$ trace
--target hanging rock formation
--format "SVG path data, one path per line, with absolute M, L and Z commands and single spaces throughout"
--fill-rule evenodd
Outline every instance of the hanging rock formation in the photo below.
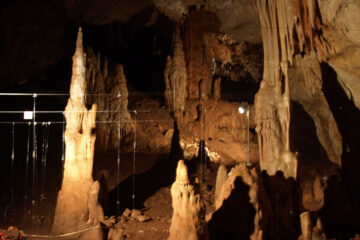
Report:
M 191 240 L 204 240 L 208 239 L 207 225 L 205 219 L 205 210 L 199 194 L 198 189 L 191 184 L 188 175 L 187 168 L 183 160 L 179 160 L 176 172 L 176 179 L 171 188 L 173 214 L 171 222 L 169 240 L 182 240 L 186 239 Z
M 259 139 L 261 169 L 265 170 L 271 175 L 280 170 L 284 172 L 285 177 L 296 177 L 296 172 L 289 172 L 292 166 L 296 167 L 297 160 L 288 147 L 290 141 L 288 132 L 290 121 L 290 97 L 301 104 L 314 121 L 319 139 L 327 153 L 330 160 L 340 166 L 340 161 L 342 141 L 335 121 L 321 90 L 321 75 L 318 62 L 314 57 L 312 50 L 315 46 L 314 39 L 319 39 L 317 24 L 319 21 L 315 11 L 316 5 L 311 1 L 279 1 L 257 0 L 256 4 L 259 10 L 262 29 L 264 52 L 264 71 L 263 80 L 255 102 L 258 135 Z M 294 76 L 292 68 L 299 73 Z M 301 76 L 304 81 L 294 78 Z M 305 53 L 304 57 L 300 57 L 300 53 Z M 296 37 L 292 36 L 295 31 Z
M 290 100 L 288 66 L 292 61 L 293 39 L 289 37 L 289 33 L 295 23 L 292 22 L 288 23 L 288 20 L 293 21 L 293 9 L 296 6 L 286 5 L 285 1 L 275 1 L 259 0 L 255 1 L 260 13 L 260 20 L 262 28 L 262 32 L 264 49 L 264 71 L 263 78 L 259 92 L 256 94 L 255 105 L 256 117 L 257 125 L 256 130 L 258 134 L 260 157 L 260 166 L 262 170 L 266 170 L 269 175 L 273 175 L 279 170 L 284 172 L 285 177 L 291 177 L 296 178 L 297 170 L 297 159 L 289 148 Z
M 73 57 L 73 64 L 70 91 L 70 96 L 65 111 L 66 124 L 65 139 L 66 146 L 63 179 L 61 189 L 58 196 L 53 225 L 53 231 L 56 233 L 67 233 L 84 229 L 95 226 L 99 227 L 79 235 L 79 239 L 102 239 L 102 231 L 100 227 L 100 221 L 105 220 L 102 209 L 98 202 L 99 183 L 93 181 L 92 174 L 95 139 L 95 135 L 92 133 L 95 127 L 95 123 L 97 106 L 93 104 L 91 110 L 87 110 L 85 103 L 86 84 L 85 77 L 85 55 L 83 51 L 83 35 L 80 27 L 78 34 L 76 45 L 76 51 Z

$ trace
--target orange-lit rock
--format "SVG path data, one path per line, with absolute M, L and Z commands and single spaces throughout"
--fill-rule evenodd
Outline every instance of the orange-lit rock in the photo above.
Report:
M 179 160 L 176 171 L 176 179 L 171 188 L 173 214 L 171 222 L 169 240 L 182 240 L 186 239 L 193 240 L 205 240 L 209 239 L 207 229 L 207 225 L 205 219 L 205 209 L 200 196 L 197 188 L 190 183 L 188 176 L 187 168 L 183 160 Z
M 95 127 L 96 112 L 97 106 L 93 105 L 91 110 L 88 110 L 85 105 L 86 82 L 85 79 L 85 55 L 83 51 L 82 32 L 80 27 L 78 34 L 76 45 L 76 51 L 73 57 L 73 69 L 70 90 L 70 96 L 65 111 L 66 124 L 65 139 L 66 146 L 63 179 L 61 189 L 58 196 L 53 225 L 53 232 L 58 233 L 67 233 L 72 231 L 76 231 L 95 226 L 99 226 L 99 228 L 78 235 L 79 239 L 102 239 L 102 230 L 100 227 L 100 221 L 105 220 L 102 209 L 98 202 L 99 183 L 93 181 L 92 175 L 93 163 L 95 136 L 92 132 Z

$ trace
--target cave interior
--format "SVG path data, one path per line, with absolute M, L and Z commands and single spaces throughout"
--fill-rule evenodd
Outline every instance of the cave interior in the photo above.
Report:
M 359 1 L 325 0 L 55 0 L 46 1 L 6 0 L 0 2 L 0 90 L 1 173 L 0 178 L 0 237 L 7 239 L 71 239 L 146 240 L 287 239 L 314 240 L 337 239 L 360 240 L 360 141 L 356 139 L 360 134 L 360 60 Z

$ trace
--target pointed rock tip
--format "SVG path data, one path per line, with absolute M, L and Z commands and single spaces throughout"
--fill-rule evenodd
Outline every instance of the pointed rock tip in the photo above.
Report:
M 183 160 L 179 160 L 176 171 L 176 181 L 177 181 L 185 183 L 189 183 L 188 172 L 187 173 L 187 168 Z
M 82 29 L 83 28 L 79 27 L 78 34 L 77 33 L 76 47 L 77 49 L 82 48 L 83 48 L 83 36 Z

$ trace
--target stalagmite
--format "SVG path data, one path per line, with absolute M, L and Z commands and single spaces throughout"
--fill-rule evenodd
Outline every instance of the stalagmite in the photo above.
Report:
M 239 191 L 239 189 L 235 190 L 240 186 L 235 182 L 241 179 L 241 182 L 248 186 L 248 190 L 247 195 L 248 195 L 249 203 L 252 207 L 255 212 L 253 220 L 253 225 L 254 229 L 247 229 L 251 233 L 249 237 L 251 240 L 255 240 L 262 239 L 262 231 L 260 228 L 260 224 L 261 212 L 259 206 L 259 201 L 258 197 L 259 187 L 258 177 L 255 169 L 248 169 L 244 163 L 236 166 L 231 170 L 227 179 L 223 184 L 220 191 L 219 195 L 215 198 L 215 212 L 208 216 L 207 217 L 209 220 L 216 217 L 216 212 L 221 210 L 226 201 L 230 198 L 234 191 Z M 241 204 L 240 208 L 246 208 L 247 206 Z M 249 211 L 243 210 L 250 215 L 246 217 L 251 217 Z M 264 198 L 263 201 L 267 201 Z M 241 235 L 238 235 L 239 238 Z
M 222 187 L 226 181 L 228 177 L 227 169 L 226 169 L 225 165 L 221 164 L 218 169 L 217 175 L 216 178 L 215 195 L 215 203 L 220 195 L 220 194 Z
M 93 133 L 95 126 L 96 111 L 97 106 L 93 104 L 91 110 L 87 110 L 85 103 L 86 84 L 85 77 L 85 55 L 83 51 L 83 35 L 80 27 L 78 34 L 76 45 L 76 51 L 73 57 L 72 75 L 70 89 L 70 96 L 65 111 L 66 124 L 65 139 L 66 146 L 64 172 L 61 190 L 59 191 L 53 225 L 53 232 L 58 233 L 67 233 L 95 226 L 99 227 L 79 235 L 79 239 L 102 239 L 102 231 L 100 227 L 100 222 L 104 219 L 103 211 L 98 202 L 99 183 L 93 181 L 92 175 L 95 137 Z
M 300 214 L 301 229 L 302 233 L 302 234 L 300 238 L 302 240 L 311 240 L 312 238 L 311 220 L 311 217 L 309 212 L 307 211 Z
M 325 195 L 324 191 L 325 185 L 324 187 L 322 183 L 319 176 L 316 176 L 314 180 L 312 181 L 307 181 L 303 183 L 302 184 L 302 204 L 304 208 L 310 211 L 314 212 L 318 211 L 323 207 L 325 200 Z
M 185 58 L 184 54 L 182 41 L 180 37 L 180 31 L 178 27 L 175 33 L 173 42 L 174 46 L 173 52 L 173 56 L 168 56 L 166 67 L 164 73 L 164 77 L 166 86 L 165 95 L 166 102 L 170 111 L 175 112 L 183 112 L 185 108 L 186 98 L 187 75 L 186 68 Z
M 97 149 L 104 151 L 109 150 L 113 150 L 117 148 L 118 140 L 118 124 L 110 124 L 106 122 L 115 122 L 120 121 L 120 125 L 122 137 L 128 134 L 132 131 L 134 126 L 130 123 L 131 117 L 128 108 L 128 94 L 127 83 L 122 64 L 111 64 L 112 70 L 110 72 L 107 59 L 104 60 L 104 64 L 101 64 L 101 58 L 100 54 L 95 55 L 93 51 L 90 47 L 87 52 L 88 52 L 87 72 L 86 76 L 88 92 L 93 94 L 87 97 L 87 101 L 96 103 L 100 112 L 97 116 L 97 121 L 101 122 L 96 129 L 97 142 L 96 145 Z
M 204 240 L 208 239 L 207 225 L 205 219 L 205 210 L 199 194 L 193 185 L 191 185 L 188 175 L 187 168 L 183 160 L 179 160 L 176 172 L 176 179 L 171 188 L 173 214 L 171 222 L 169 240 Z

